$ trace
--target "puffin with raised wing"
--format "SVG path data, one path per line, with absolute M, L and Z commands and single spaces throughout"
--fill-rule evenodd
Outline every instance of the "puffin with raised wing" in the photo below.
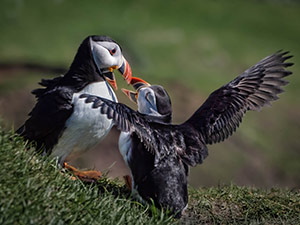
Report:
M 90 175 L 92 179 L 99 177 L 102 173 L 87 173 L 87 171 L 78 171 L 74 168 L 64 163 L 65 162 L 83 153 L 93 147 L 103 139 L 113 126 L 113 122 L 104 115 L 99 116 L 78 97 L 83 93 L 90 94 L 105 98 L 116 103 L 117 99 L 115 94 L 109 83 L 115 88 L 117 87 L 113 70 L 117 68 L 129 84 L 131 80 L 131 69 L 128 63 L 123 56 L 120 46 L 108 36 L 98 36 L 95 35 L 86 37 L 81 44 L 69 69 L 65 75 L 49 80 L 42 80 L 39 84 L 45 87 L 31 91 L 37 99 L 37 103 L 29 114 L 29 118 L 25 122 L 16 132 L 26 140 L 35 142 L 37 146 L 37 150 L 41 150 L 52 157 L 57 157 L 60 165 L 64 165 L 75 172 L 80 177 L 84 178 Z
M 278 99 L 278 94 L 283 92 L 282 87 L 289 83 L 283 78 L 293 74 L 285 68 L 294 64 L 285 61 L 292 57 L 286 52 L 278 52 L 263 59 L 230 82 L 213 92 L 194 114 L 185 122 L 179 125 L 173 125 L 169 121 L 159 120 L 172 112 L 168 100 L 160 101 L 161 97 L 168 98 L 163 88 L 158 86 L 141 85 L 137 93 L 125 91 L 132 100 L 136 99 L 138 110 L 134 110 L 121 103 L 116 103 L 106 99 L 88 94 L 80 95 L 91 108 L 98 109 L 98 116 L 105 114 L 108 118 L 113 120 L 118 129 L 123 132 L 120 138 L 120 150 L 131 171 L 133 183 L 132 188 L 144 201 L 151 202 L 151 198 L 157 206 L 170 209 L 178 218 L 182 213 L 188 202 L 187 185 L 188 166 L 194 166 L 201 163 L 208 155 L 207 145 L 220 142 L 232 135 L 241 122 L 244 114 L 249 110 L 257 111 L 271 102 Z

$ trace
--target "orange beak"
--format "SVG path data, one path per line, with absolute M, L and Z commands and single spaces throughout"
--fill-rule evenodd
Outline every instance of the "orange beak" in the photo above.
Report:
M 122 91 L 132 102 L 137 103 L 137 101 L 138 93 L 136 92 L 134 92 L 123 88 L 121 89 Z
M 115 90 L 117 90 L 117 84 L 116 82 L 114 73 L 112 71 L 110 72 L 105 74 L 105 77 L 106 79 Z
M 117 90 L 118 88 L 115 80 L 111 80 L 107 79 L 107 80 L 114 89 Z
M 131 91 L 126 89 L 122 89 L 122 91 L 129 99 L 135 103 L 137 103 L 138 93 L 139 95 L 139 89 L 146 86 L 150 86 L 151 85 L 147 82 L 137 77 L 132 77 L 130 84 L 133 86 L 136 91 L 136 92 Z
M 137 90 L 141 88 L 142 87 L 146 86 L 150 86 L 150 85 L 149 83 L 145 81 L 140 78 L 136 77 L 132 77 L 130 84 L 134 87 L 135 90 Z
M 121 66 L 118 68 L 118 66 L 113 66 L 108 68 L 108 70 L 111 72 L 105 73 L 105 75 L 106 79 L 115 90 L 117 90 L 117 84 L 115 78 L 115 76 L 113 72 L 114 69 L 118 69 L 122 75 L 127 82 L 129 84 L 130 84 L 132 77 L 132 73 L 131 68 L 127 61 L 123 56 L 123 62 Z
M 127 82 L 129 84 L 130 84 L 132 77 L 132 73 L 131 68 L 126 59 L 123 56 L 123 62 L 121 66 L 120 66 L 118 70 L 119 70 L 119 71 Z

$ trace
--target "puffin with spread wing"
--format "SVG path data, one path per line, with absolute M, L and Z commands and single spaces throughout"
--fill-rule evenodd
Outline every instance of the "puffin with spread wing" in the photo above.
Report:
M 270 105 L 270 102 L 278 99 L 278 94 L 283 92 L 282 87 L 289 83 L 282 78 L 293 74 L 285 68 L 294 64 L 285 61 L 292 57 L 286 52 L 278 52 L 265 58 L 227 84 L 213 92 L 198 110 L 185 122 L 179 125 L 171 125 L 171 105 L 168 95 L 162 87 L 154 85 L 140 85 L 136 93 L 127 91 L 127 95 L 137 103 L 139 110 L 135 111 L 123 104 L 113 102 L 107 99 L 83 93 L 79 98 L 85 98 L 85 103 L 91 103 L 91 107 L 98 111 L 99 116 L 105 114 L 108 118 L 113 120 L 118 129 L 122 131 L 120 139 L 120 150 L 131 171 L 133 183 L 132 188 L 133 192 L 137 192 L 142 199 L 149 202 L 153 200 L 156 205 L 169 209 L 179 217 L 188 203 L 187 183 L 188 166 L 194 166 L 203 162 L 208 154 L 207 145 L 221 142 L 230 136 L 237 128 L 241 122 L 244 114 L 249 110 L 260 110 L 263 106 Z
M 91 94 L 108 99 L 116 103 L 117 99 L 115 94 L 109 83 L 115 88 L 117 88 L 113 71 L 117 68 L 129 84 L 131 80 L 131 70 L 129 65 L 123 56 L 120 46 L 108 36 L 94 36 L 86 37 L 81 44 L 69 69 L 65 75 L 49 80 L 42 80 L 40 83 L 44 88 L 37 89 L 32 92 L 37 99 L 37 103 L 29 114 L 29 119 L 15 132 L 24 137 L 25 140 L 37 142 L 37 149 L 42 149 L 44 153 L 54 157 L 58 157 L 59 164 L 68 166 L 72 170 L 79 176 L 85 177 L 89 175 L 98 177 L 101 173 L 81 173 L 64 163 L 73 157 L 81 154 L 94 146 L 101 141 L 110 130 L 114 123 L 104 115 L 99 116 L 78 97 L 84 93 Z

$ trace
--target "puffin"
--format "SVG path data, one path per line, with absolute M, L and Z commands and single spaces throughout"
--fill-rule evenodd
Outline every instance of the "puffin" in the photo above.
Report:
M 182 212 L 187 208 L 188 202 L 187 179 L 189 168 L 187 164 L 175 155 L 170 155 L 160 162 L 155 167 L 154 163 L 155 155 L 148 150 L 147 146 L 143 144 L 137 134 L 129 132 L 122 131 L 119 138 L 119 150 L 127 166 L 130 168 L 131 176 L 124 176 L 126 186 L 132 191 L 132 196 L 136 199 L 142 202 L 149 202 L 153 201 L 158 208 L 162 207 L 168 209 L 176 217 L 180 217 Z M 122 89 L 123 93 L 132 101 L 137 104 L 139 113 L 146 117 L 148 121 L 167 125 L 172 123 L 172 107 L 171 100 L 166 90 L 161 85 L 151 85 L 140 78 L 132 77 L 131 84 L 136 91 L 134 92 L 126 89 Z
M 43 152 L 43 154 L 58 158 L 58 164 L 75 172 L 77 176 L 84 178 L 90 175 L 92 179 L 101 175 L 101 173 L 85 173 L 89 171 L 82 171 L 82 173 L 67 163 L 70 160 L 82 154 L 100 142 L 108 133 L 113 125 L 113 121 L 104 115 L 100 116 L 83 102 L 79 97 L 83 93 L 95 95 L 109 100 L 113 102 L 117 102 L 117 98 L 112 88 L 117 89 L 115 78 L 113 71 L 117 68 L 126 81 L 130 83 L 132 75 L 131 69 L 127 61 L 123 55 L 121 48 L 117 42 L 107 36 L 92 35 L 85 38 L 80 45 L 72 63 L 69 69 L 64 75 L 56 77 L 53 79 L 43 79 L 39 84 L 44 88 L 39 88 L 32 91 L 36 98 L 37 102 L 29 114 L 29 117 L 21 127 L 15 132 L 28 141 L 36 143 L 37 150 Z
M 208 155 L 207 145 L 218 143 L 225 140 L 235 132 L 241 122 L 244 115 L 249 110 L 258 111 L 263 107 L 278 99 L 278 94 L 283 93 L 283 87 L 289 83 L 284 78 L 293 74 L 285 68 L 294 65 L 286 60 L 293 57 L 286 52 L 279 51 L 263 59 L 228 83 L 211 93 L 204 103 L 184 123 L 176 125 L 171 123 L 171 104 L 165 90 L 161 87 L 154 85 L 141 85 L 136 93 L 127 91 L 127 95 L 133 100 L 137 102 L 138 107 L 136 111 L 121 103 L 117 103 L 94 95 L 84 94 L 80 95 L 91 108 L 98 109 L 98 115 L 104 115 L 113 120 L 117 128 L 122 131 L 119 142 L 121 152 L 131 171 L 132 185 L 132 193 L 135 194 L 145 202 L 154 202 L 156 206 L 170 210 L 176 217 L 180 217 L 187 206 L 188 200 L 187 179 L 189 166 L 195 166 L 202 163 Z

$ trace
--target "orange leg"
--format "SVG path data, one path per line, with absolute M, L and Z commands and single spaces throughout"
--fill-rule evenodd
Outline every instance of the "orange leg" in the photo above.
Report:
M 70 171 L 81 180 L 90 182 L 99 180 L 101 178 L 102 174 L 100 171 L 81 171 L 70 165 L 65 162 L 64 165 L 65 168 Z M 73 180 L 76 178 L 72 178 Z
M 123 175 L 123 178 L 125 182 L 125 186 L 130 190 L 132 190 L 132 180 L 130 176 L 129 175 L 125 175 L 124 177 Z

